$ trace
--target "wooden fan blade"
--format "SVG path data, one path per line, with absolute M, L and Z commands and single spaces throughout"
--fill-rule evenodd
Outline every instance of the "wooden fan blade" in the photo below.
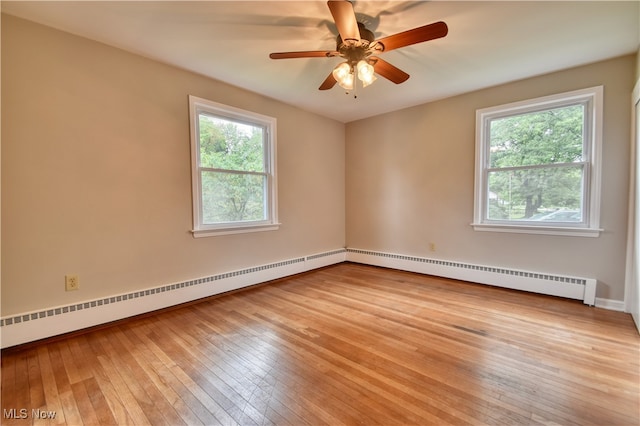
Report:
M 339 52 L 329 51 L 300 51 L 296 52 L 280 52 L 272 53 L 268 56 L 272 59 L 282 59 L 301 58 L 324 57 L 330 57 L 339 55 Z
M 407 80 L 410 76 L 406 73 L 388 62 L 387 62 L 380 58 L 376 57 L 376 58 L 372 60 L 374 69 L 376 73 L 385 78 L 386 78 L 396 84 L 400 84 Z
M 360 39 L 360 33 L 352 4 L 348 1 L 334 1 L 330 0 L 327 3 L 343 42 L 353 41 L 358 42 Z
M 383 51 L 387 52 L 391 50 L 435 39 L 445 37 L 448 32 L 448 28 L 445 22 L 440 21 L 435 23 L 430 24 L 410 30 L 376 40 L 383 45 Z
M 319 90 L 327 90 L 332 88 L 337 82 L 332 73 L 331 72 L 328 76 L 321 85 L 320 84 Z

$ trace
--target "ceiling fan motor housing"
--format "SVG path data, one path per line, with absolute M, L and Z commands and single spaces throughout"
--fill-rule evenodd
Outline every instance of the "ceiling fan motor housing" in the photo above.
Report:
M 336 49 L 352 66 L 369 56 L 369 45 L 374 42 L 375 38 L 374 33 L 366 28 L 363 23 L 358 22 L 358 27 L 360 35 L 360 41 L 355 41 L 349 40 L 345 43 L 340 35 L 337 36 L 336 43 Z

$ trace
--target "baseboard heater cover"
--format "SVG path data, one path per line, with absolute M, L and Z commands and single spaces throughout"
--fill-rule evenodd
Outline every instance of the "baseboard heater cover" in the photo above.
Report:
M 335 264 L 345 262 L 346 249 L 342 248 L 334 250 L 238 270 L 160 286 L 57 307 L 53 307 L 0 318 L 0 330 L 1 348 L 6 348 L 79 330 L 146 313 L 234 290 Z
M 352 248 L 347 248 L 346 260 L 351 262 L 391 268 L 477 283 L 579 300 L 588 305 L 595 306 L 596 296 L 597 279 L 585 278 L 525 271 L 513 269 L 442 260 Z
M 588 305 L 595 305 L 597 280 L 592 279 L 540 273 L 397 254 L 351 248 L 345 248 L 209 276 L 68 305 L 38 310 L 0 318 L 0 329 L 1 347 L 6 348 L 142 314 L 284 277 L 347 261 L 402 270 L 537 293 L 581 300 Z

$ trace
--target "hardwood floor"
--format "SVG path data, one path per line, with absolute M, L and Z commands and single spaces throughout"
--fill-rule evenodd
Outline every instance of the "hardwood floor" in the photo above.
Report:
M 134 424 L 317 425 L 366 424 L 397 425 L 401 424 L 632 425 L 639 424 L 640 339 L 629 315 L 590 307 L 577 302 L 367 266 L 345 263 L 104 329 L 18 351 L 6 351 L 2 357 L 2 424 Z M 38 409 L 43 417 L 55 411 L 54 419 L 35 419 Z

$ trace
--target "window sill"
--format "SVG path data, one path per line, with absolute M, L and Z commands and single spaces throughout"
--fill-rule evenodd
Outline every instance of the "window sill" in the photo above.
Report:
M 531 226 L 521 225 L 499 224 L 473 223 L 471 224 L 475 231 L 501 232 L 512 233 L 538 234 L 545 235 L 567 236 L 588 237 L 599 237 L 603 229 L 591 228 L 565 227 L 557 226 Z
M 202 229 L 197 229 L 189 231 L 193 234 L 194 238 L 210 237 L 234 234 L 259 232 L 279 230 L 280 223 L 274 223 L 276 224 L 256 225 L 229 227 L 220 228 Z

